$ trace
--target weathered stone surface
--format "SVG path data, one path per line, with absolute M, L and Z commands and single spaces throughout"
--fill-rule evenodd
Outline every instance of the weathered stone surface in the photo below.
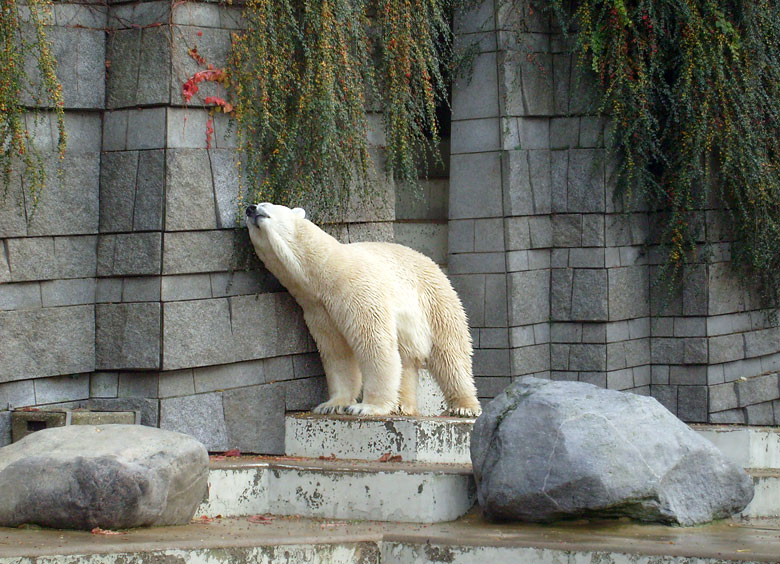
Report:
M 451 162 L 450 209 L 450 219 L 456 219 L 486 217 L 499 217 L 503 216 L 501 189 L 501 164 L 500 153 L 496 152 L 489 153 L 453 155 Z
M 140 412 L 140 424 L 146 426 L 157 427 L 159 423 L 159 404 L 156 399 L 142 398 L 91 398 L 87 403 L 87 408 L 91 410 L 100 411 L 136 411 Z
M 41 378 L 34 380 L 35 396 L 37 404 L 48 404 L 81 400 L 89 398 L 89 374 L 78 374 L 78 375 L 58 376 L 47 378 Z
M 94 371 L 95 346 L 94 305 L 63 307 L 21 311 L 0 311 L 0 382 L 61 374 L 73 374 Z
M 40 297 L 43 307 L 89 304 L 93 303 L 95 298 L 95 278 L 55 280 L 41 282 L 40 287 Z
M 210 161 L 207 150 L 195 149 L 179 149 L 167 151 L 165 225 L 167 231 L 178 231 L 212 229 L 218 227 L 217 223 Z
M 138 230 L 158 230 L 162 228 L 164 196 L 165 168 L 165 150 L 148 150 L 139 152 L 138 168 L 136 179 L 136 186 L 134 216 L 133 229 Z
M 453 89 L 453 119 L 457 120 L 494 117 L 499 115 L 496 57 L 496 53 L 484 53 L 474 58 L 472 73 L 469 77 L 464 76 L 459 79 Z
M 17 443 L 3 448 L 0 464 L 0 496 L 4 501 L 0 509 L 0 525 L 12 527 L 28 523 L 57 528 L 91 529 L 95 527 L 110 529 L 137 527 L 188 524 L 207 490 L 208 468 L 208 455 L 203 445 L 189 436 L 138 425 L 76 425 L 43 430 L 29 435 Z
M 55 235 L 88 234 L 97 232 L 100 154 L 95 153 L 85 153 L 67 154 L 63 162 L 59 163 L 55 153 L 46 155 L 44 165 L 48 180 L 34 209 L 29 197 L 27 199 L 28 235 Z M 58 164 L 62 165 L 62 179 L 58 174 Z
M 135 369 L 158 369 L 160 365 L 160 324 L 161 308 L 159 303 L 131 303 L 127 304 L 97 304 L 95 314 L 96 326 L 95 330 L 96 352 L 95 365 L 100 370 Z
M 284 454 L 284 426 L 278 423 L 284 418 L 285 407 L 283 383 L 278 383 L 234 389 L 223 392 L 223 403 L 230 446 L 239 448 L 243 452 L 270 454 Z
M 6 410 L 7 411 L 0 411 L 0 447 L 6 446 L 11 443 L 11 412 Z
M 233 343 L 234 337 L 228 299 L 205 299 L 201 300 L 172 302 L 164 304 L 163 369 L 168 370 L 233 362 Z M 256 319 L 258 324 L 266 324 L 263 318 Z
M 146 233 L 122 233 L 114 235 L 101 235 L 97 247 L 97 268 L 98 276 L 110 276 L 147 275 L 160 274 L 162 247 L 162 236 L 160 232 L 148 232 Z
M 495 519 L 516 519 L 530 521 L 550 521 L 568 517 L 626 515 L 636 519 L 693 525 L 728 516 L 743 509 L 753 497 L 752 481 L 743 470 L 727 460 L 712 444 L 700 437 L 651 398 L 605 390 L 580 382 L 551 382 L 534 378 L 525 378 L 516 382 L 489 404 L 474 426 L 471 449 L 480 505 L 488 516 Z
M 504 183 L 504 211 L 510 215 L 524 215 L 550 213 L 551 208 L 552 187 L 550 170 L 551 154 L 548 150 L 511 150 L 505 152 L 502 160 Z
M 140 105 L 163 104 L 170 102 L 170 30 L 168 26 L 157 26 L 138 29 L 118 30 L 110 34 L 106 49 L 106 58 L 112 62 L 108 69 L 106 84 L 106 105 L 110 109 Z M 136 25 L 140 27 L 156 23 L 167 23 L 168 14 L 158 13 L 144 19 L 150 23 Z
M 191 435 L 204 444 L 209 451 L 223 451 L 230 448 L 227 433 L 221 392 L 171 398 L 161 400 L 160 428 L 179 432 Z
M 40 283 L 36 282 L 26 282 L 22 283 L 7 283 L 0 285 L 0 310 L 11 310 L 36 309 L 41 307 L 41 292 Z
M 136 174 L 138 166 L 138 151 L 133 151 L 105 152 L 102 157 L 100 175 L 100 232 L 132 231 L 133 226 L 134 204 L 136 189 Z
M 163 274 L 179 274 L 201 272 L 227 271 L 231 269 L 234 246 L 233 232 L 228 230 L 218 231 L 190 231 L 166 233 L 164 243 Z
M 47 28 L 47 37 L 50 42 L 53 56 L 57 62 L 56 69 L 57 78 L 62 86 L 62 92 L 66 108 L 98 109 L 103 107 L 105 91 L 105 33 L 100 29 L 88 29 L 84 26 L 53 26 Z M 30 53 L 25 62 L 25 70 L 33 84 L 39 84 L 41 81 L 36 59 Z M 23 88 L 23 104 L 35 104 L 27 89 Z

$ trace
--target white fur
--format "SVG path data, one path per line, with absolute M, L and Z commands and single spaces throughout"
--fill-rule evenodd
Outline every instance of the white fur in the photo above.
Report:
M 320 352 L 328 384 L 329 400 L 313 409 L 318 413 L 344 412 L 356 415 L 382 415 L 394 412 L 413 415 L 417 413 L 416 392 L 418 369 L 427 365 L 443 391 L 451 412 L 460 416 L 477 416 L 481 411 L 476 395 L 471 366 L 472 347 L 465 314 L 460 301 L 445 275 L 429 258 L 407 247 L 388 243 L 364 243 L 342 244 L 306 219 L 302 209 L 264 203 L 247 210 L 247 223 L 251 240 L 260 259 L 289 291 L 302 307 L 305 320 Z M 355 403 L 362 388 L 362 403 Z

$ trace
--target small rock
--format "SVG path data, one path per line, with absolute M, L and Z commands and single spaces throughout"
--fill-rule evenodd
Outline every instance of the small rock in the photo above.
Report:
M 745 471 L 726 459 L 711 443 L 694 432 L 653 398 L 603 389 L 581 382 L 557 382 L 525 377 L 515 382 L 491 402 L 475 423 L 471 444 L 471 454 L 480 505 L 489 518 L 547 522 L 567 518 L 595 516 L 628 516 L 639 520 L 692 525 L 726 517 L 744 509 L 753 497 L 752 481 Z
M 188 435 L 137 425 L 80 425 L 53 428 L 35 432 L 18 442 L 0 449 L 0 526 L 14 527 L 26 523 L 33 523 L 48 527 L 91 530 L 96 527 L 108 529 L 185 524 L 190 521 L 208 488 L 208 455 L 204 445 Z

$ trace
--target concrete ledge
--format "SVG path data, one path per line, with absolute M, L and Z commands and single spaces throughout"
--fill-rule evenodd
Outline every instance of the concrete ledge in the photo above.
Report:
M 285 453 L 290 456 L 315 457 L 335 455 L 338 459 L 378 460 L 383 454 L 400 455 L 403 461 L 466 464 L 471 464 L 469 448 L 473 419 L 442 417 L 405 417 L 397 416 L 374 418 L 361 418 L 349 416 L 321 416 L 308 413 L 288 415 L 285 419 Z
M 418 463 L 364 462 L 273 457 L 238 458 L 236 462 L 213 463 L 209 479 L 209 496 L 198 509 L 197 516 L 223 515 L 230 516 L 264 513 L 340 519 L 368 519 L 399 522 L 430 523 L 454 520 L 466 513 L 475 502 L 476 494 L 470 465 L 437 465 Z

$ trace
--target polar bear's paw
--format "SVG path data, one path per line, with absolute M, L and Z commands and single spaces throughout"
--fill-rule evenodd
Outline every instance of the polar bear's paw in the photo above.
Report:
M 311 410 L 316 414 L 343 414 L 348 406 L 354 402 L 355 400 L 335 398 L 320 404 Z
M 455 407 L 457 408 L 452 408 L 446 411 L 448 414 L 455 417 L 470 418 L 474 418 L 479 416 L 482 412 L 481 407 Z
M 345 411 L 348 415 L 365 416 L 389 415 L 393 409 L 372 404 L 364 403 L 359 403 L 348 406 Z

